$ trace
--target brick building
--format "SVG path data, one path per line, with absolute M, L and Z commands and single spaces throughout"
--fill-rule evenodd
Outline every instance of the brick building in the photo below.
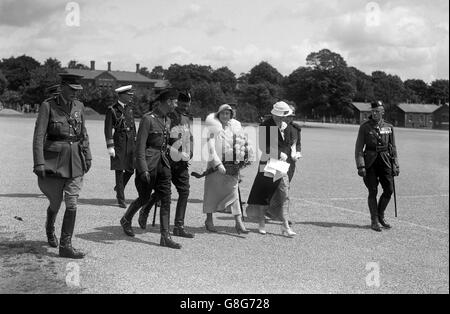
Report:
M 353 110 L 354 114 L 354 119 L 356 124 L 360 124 L 364 121 L 368 119 L 368 118 L 371 114 L 371 103 L 354 102 L 350 104 L 350 108 Z
M 434 113 L 434 124 L 433 128 L 438 129 L 442 129 L 449 130 L 449 104 L 447 103 L 438 108 Z
M 153 90 L 165 88 L 169 85 L 168 81 L 164 80 L 151 79 L 139 73 L 139 64 L 136 64 L 136 72 L 126 71 L 113 71 L 111 67 L 111 62 L 108 62 L 108 66 L 107 70 L 96 70 L 95 65 L 95 61 L 91 61 L 90 69 L 63 69 L 68 73 L 82 75 L 82 85 L 86 87 L 95 87 L 109 89 L 113 90 L 120 86 L 127 85 L 132 85 L 136 90 L 145 92 L 146 91 L 150 92 Z
M 441 107 L 433 104 L 416 104 L 402 103 L 397 105 L 398 110 L 397 114 L 398 122 L 398 126 L 410 128 L 423 128 L 430 129 L 434 127 L 435 112 Z

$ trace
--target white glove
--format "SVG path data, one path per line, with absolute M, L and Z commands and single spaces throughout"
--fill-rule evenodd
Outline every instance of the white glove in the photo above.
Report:
M 286 162 L 288 158 L 288 156 L 284 153 L 282 152 L 280 155 L 280 160 Z
M 109 149 L 108 147 L 108 153 L 110 157 L 114 158 L 116 154 L 115 155 L 115 151 L 114 147 L 110 147 Z

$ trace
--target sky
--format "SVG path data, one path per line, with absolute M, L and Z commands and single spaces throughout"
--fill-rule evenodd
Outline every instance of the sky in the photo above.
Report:
M 137 63 L 150 69 L 159 64 L 167 68 L 172 63 L 210 65 L 214 68 L 226 66 L 237 75 L 247 72 L 261 61 L 267 61 L 285 75 L 306 64 L 307 54 L 326 48 L 341 54 L 350 66 L 354 66 L 367 74 L 379 70 L 398 75 L 404 80 L 415 78 L 430 82 L 434 79 L 449 79 L 449 0 L 381 0 L 372 2 L 361 0 L 212 0 L 81 0 L 72 2 L 59 0 L 0 0 L 0 58 L 27 54 L 42 62 L 49 57 L 57 58 L 65 65 L 71 60 L 76 60 L 87 65 L 95 59 L 97 69 L 106 69 L 108 60 L 112 62 L 112 69 L 134 71 Z

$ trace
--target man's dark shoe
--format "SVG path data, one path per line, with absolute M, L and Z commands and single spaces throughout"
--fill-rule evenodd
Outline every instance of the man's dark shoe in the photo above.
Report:
M 371 225 L 371 229 L 377 232 L 381 232 L 382 230 L 379 223 L 378 224 L 378 220 L 372 220 Z
M 175 226 L 173 229 L 173 235 L 175 236 L 187 238 L 194 238 L 194 234 L 188 232 L 183 228 L 185 227 L 179 226 Z
M 127 236 L 134 237 L 135 235 L 132 228 L 131 223 L 132 222 L 128 221 L 125 217 L 122 217 L 120 221 L 120 223 L 122 227 L 124 232 Z
M 380 216 L 379 221 L 379 222 L 383 228 L 387 229 L 391 229 L 391 225 L 386 221 L 384 217 L 382 219 Z

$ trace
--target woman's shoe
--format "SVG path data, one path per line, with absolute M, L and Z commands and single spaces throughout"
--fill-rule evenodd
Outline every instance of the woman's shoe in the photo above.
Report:
M 281 229 L 282 235 L 285 236 L 292 237 L 296 235 L 296 234 L 291 228 L 287 227 L 286 228 L 283 224 L 281 227 Z
M 244 234 L 248 234 L 249 232 L 250 231 L 244 228 L 246 227 L 240 226 L 238 223 L 237 225 L 236 223 L 235 228 L 238 234 L 242 233 Z
M 264 235 L 268 234 L 267 233 L 267 231 L 266 230 L 262 228 L 258 228 L 258 230 L 259 234 Z
M 205 226 L 206 230 L 212 233 L 216 233 L 218 232 L 217 229 L 215 229 L 214 225 L 211 223 L 207 223 L 209 222 L 205 221 Z

